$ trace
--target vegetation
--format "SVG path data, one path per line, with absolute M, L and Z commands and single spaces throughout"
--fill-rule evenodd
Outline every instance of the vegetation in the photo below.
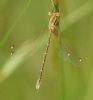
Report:
M 39 0 L 41 1 L 33 0 L 0 0 L 0 100 L 92 100 L 93 98 L 93 94 L 92 96 L 93 90 L 93 63 L 93 36 L 93 0 L 59 0 L 59 11 L 61 15 L 60 18 L 60 27 L 58 30 L 58 36 L 52 34 L 51 44 L 49 48 L 49 51 L 46 62 L 41 86 L 39 90 L 35 89 L 36 82 L 38 77 L 40 68 L 42 64 L 43 55 L 48 38 L 49 31 L 48 28 L 49 19 L 48 12 L 51 11 L 51 0 Z

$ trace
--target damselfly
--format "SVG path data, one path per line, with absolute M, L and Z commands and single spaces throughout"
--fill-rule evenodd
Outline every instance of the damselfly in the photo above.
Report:
M 56 35 L 56 36 L 60 35 L 58 33 L 59 28 L 60 16 L 59 8 L 59 4 L 58 0 L 51 0 L 52 6 L 52 11 L 47 14 L 50 16 L 48 28 L 49 30 L 49 36 L 47 45 L 45 51 L 43 60 L 42 65 L 40 70 L 40 74 L 38 79 L 36 83 L 36 89 L 39 89 L 40 87 L 43 74 L 45 64 L 47 55 L 48 54 L 48 50 L 50 45 L 52 34 Z M 62 45 L 62 54 L 63 52 L 66 56 L 67 55 L 68 58 L 75 59 L 73 60 L 75 61 L 70 63 L 75 64 L 75 66 L 77 66 L 79 61 L 80 63 L 82 60 L 82 59 L 76 56 L 76 58 L 74 54 L 74 57 L 70 48 L 69 50 L 69 47 L 65 47 L 67 46 L 65 45 L 66 46 Z M 60 43 L 63 44 L 65 43 Z
M 58 1 L 56 0 L 51 0 L 52 6 L 52 11 L 47 14 L 51 17 L 50 18 L 48 27 L 49 31 L 49 36 L 47 44 L 45 51 L 43 60 L 42 65 L 40 70 L 40 74 L 36 84 L 36 89 L 40 89 L 39 88 L 41 84 L 42 77 L 43 73 L 46 60 L 47 54 L 48 54 L 48 50 L 50 45 L 51 39 L 52 34 L 57 34 L 57 32 L 59 25 L 59 18 L 60 20 L 59 16 L 60 17 L 58 5 Z

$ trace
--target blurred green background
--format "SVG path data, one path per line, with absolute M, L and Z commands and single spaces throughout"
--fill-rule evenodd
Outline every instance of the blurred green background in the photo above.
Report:
M 93 44 L 93 0 L 59 0 L 59 5 L 61 17 L 60 18 L 60 24 L 59 33 L 58 37 L 53 35 L 51 42 L 51 46 L 50 46 L 45 67 L 44 74 L 41 87 L 38 91 L 35 88 L 36 81 L 38 77 L 40 68 L 42 64 L 43 55 L 48 38 L 48 24 L 49 18 L 48 13 L 51 9 L 51 0 L 39 0 L 41 1 L 33 0 L 0 0 L 0 100 L 93 100 Z M 10 53 L 13 52 L 13 55 Z

